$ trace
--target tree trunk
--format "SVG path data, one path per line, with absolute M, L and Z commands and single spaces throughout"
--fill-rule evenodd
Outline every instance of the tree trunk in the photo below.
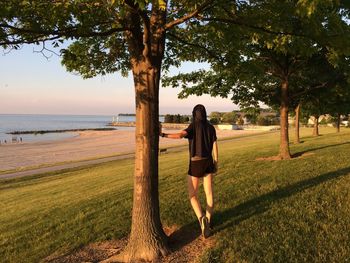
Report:
M 149 21 L 147 19 L 143 20 L 144 25 L 142 34 L 140 28 L 138 17 L 133 17 L 130 21 L 130 25 L 133 36 L 129 38 L 129 48 L 131 55 L 131 62 L 135 88 L 136 108 L 136 122 L 135 137 L 136 141 L 134 179 L 133 203 L 131 233 L 128 242 L 128 244 L 123 252 L 115 257 L 110 258 L 107 262 L 120 261 L 125 262 L 158 261 L 160 257 L 169 253 L 167 237 L 163 230 L 160 218 L 158 184 L 158 162 L 159 140 L 159 87 L 162 61 L 164 52 L 165 42 L 165 32 L 161 30 L 165 24 L 166 12 L 159 8 L 155 8 Z
M 279 157 L 282 159 L 290 159 L 291 157 L 289 147 L 288 123 L 288 109 L 289 105 L 288 88 L 288 80 L 284 80 L 282 83 L 281 88 L 281 95 L 280 116 L 280 142 Z
M 337 114 L 336 130 L 337 133 L 341 132 L 340 131 L 340 127 L 341 115 L 339 114 Z
M 316 115 L 314 117 L 314 123 L 313 136 L 319 136 L 319 117 L 320 116 Z
M 126 262 L 149 261 L 154 261 L 167 254 L 168 250 L 167 237 L 164 233 L 160 219 L 158 192 L 158 161 L 159 139 L 159 87 L 160 69 L 146 63 L 142 63 L 133 69 L 136 97 L 136 146 L 135 159 L 134 182 L 133 205 L 131 232 L 125 252 L 122 256 L 122 261 Z
M 300 103 L 299 103 L 295 110 L 295 143 L 298 144 L 300 143 Z

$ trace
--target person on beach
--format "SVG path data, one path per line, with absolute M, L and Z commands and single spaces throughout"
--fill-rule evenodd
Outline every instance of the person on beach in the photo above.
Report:
M 211 235 L 210 225 L 214 207 L 212 182 L 214 174 L 217 172 L 218 166 L 218 150 L 216 132 L 214 127 L 208 122 L 206 110 L 204 106 L 199 104 L 194 107 L 192 114 L 192 122 L 187 128 L 179 133 L 169 134 L 161 132 L 160 136 L 174 139 L 187 138 L 189 142 L 189 149 L 190 157 L 188 175 L 187 179 L 189 198 L 193 209 L 199 221 L 203 237 L 206 238 Z M 203 178 L 203 185 L 206 197 L 206 211 L 203 213 L 198 197 L 198 193 L 200 178 Z

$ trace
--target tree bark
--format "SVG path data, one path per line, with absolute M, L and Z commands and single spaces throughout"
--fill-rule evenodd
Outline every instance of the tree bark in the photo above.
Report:
M 300 143 L 300 102 L 297 107 L 295 109 L 295 143 L 298 144 Z
M 146 63 L 142 63 L 137 67 L 133 69 L 136 97 L 136 149 L 135 156 L 134 187 L 132 221 L 131 232 L 128 244 L 126 261 L 146 260 L 151 261 L 158 259 L 159 257 L 168 253 L 167 239 L 162 227 L 159 210 L 158 187 L 158 161 L 159 139 L 159 80 L 160 68 L 156 68 Z
M 134 179 L 133 202 L 131 231 L 127 246 L 123 252 L 115 257 L 110 258 L 107 262 L 120 261 L 125 262 L 158 261 L 160 257 L 169 253 L 167 237 L 163 230 L 160 218 L 158 184 L 158 162 L 159 140 L 159 87 L 162 62 L 165 46 L 165 32 L 160 29 L 164 27 L 166 14 L 163 10 L 155 7 L 149 20 L 145 17 L 141 20 L 136 16 L 132 17 L 130 21 L 131 32 L 129 38 L 129 47 L 131 58 L 132 71 L 134 80 L 136 104 L 136 122 L 135 137 L 136 141 Z M 142 28 L 139 23 L 144 23 Z
M 336 130 L 337 133 L 341 132 L 340 131 L 340 127 L 341 115 L 339 114 L 337 114 Z
M 320 116 L 316 115 L 314 117 L 314 123 L 313 136 L 319 136 L 319 117 Z
M 279 157 L 282 159 L 290 159 L 291 157 L 289 147 L 288 123 L 288 109 L 289 105 L 288 86 L 288 80 L 286 79 L 282 81 L 281 90 L 281 95 L 280 116 L 280 140 Z

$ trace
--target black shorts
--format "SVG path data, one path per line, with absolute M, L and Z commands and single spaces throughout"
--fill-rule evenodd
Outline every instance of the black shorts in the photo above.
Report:
M 215 171 L 215 166 L 212 158 L 207 158 L 209 159 L 196 160 L 194 161 L 190 160 L 188 175 L 190 175 L 196 177 L 203 177 L 207 174 L 214 173 Z

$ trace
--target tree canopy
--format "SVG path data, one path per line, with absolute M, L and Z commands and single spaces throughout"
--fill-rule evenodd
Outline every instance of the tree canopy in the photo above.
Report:
M 213 96 L 231 97 L 234 103 L 239 104 L 243 107 L 252 106 L 256 107 L 262 102 L 273 107 L 279 106 L 281 119 L 281 138 L 280 157 L 284 159 L 290 158 L 288 143 L 288 110 L 298 96 L 307 92 L 311 88 L 301 85 L 301 78 L 304 71 L 313 70 L 305 67 L 313 57 L 320 53 L 324 53 L 328 64 L 335 68 L 346 57 L 350 55 L 349 5 L 342 1 L 254 1 L 245 3 L 241 9 L 226 9 L 222 14 L 207 20 L 210 25 L 219 37 L 219 41 L 213 41 L 210 34 L 206 35 L 204 28 L 197 27 L 196 35 L 202 29 L 202 41 L 211 51 L 200 55 L 199 60 L 204 60 L 203 55 L 210 64 L 212 68 L 164 78 L 164 85 L 182 87 L 180 98 L 194 95 L 209 94 Z M 239 23 L 240 27 L 235 26 Z
M 68 41 L 68 47 L 61 50 L 62 60 L 68 71 L 79 73 L 85 78 L 121 71 L 124 75 L 131 71 L 133 76 L 134 82 L 136 106 L 136 125 L 135 136 L 136 140 L 134 184 L 134 193 L 131 232 L 125 252 L 118 256 L 118 261 L 128 261 L 145 260 L 152 261 L 169 252 L 167 240 L 160 221 L 158 193 L 158 161 L 159 139 L 159 82 L 162 69 L 166 69 L 171 65 L 178 65 L 177 58 L 181 52 L 181 37 L 167 38 L 178 28 L 185 28 L 199 20 L 201 16 L 205 16 L 215 1 L 170 1 L 160 0 L 146 1 L 123 0 L 95 1 L 83 0 L 75 1 L 71 0 L 53 1 L 23 0 L 11 0 L 3 2 L 0 8 L 0 46 L 9 49 L 17 49 L 24 44 L 43 44 L 43 49 L 47 48 L 45 44 L 48 40 L 55 47 L 60 48 L 61 43 Z
M 272 102 L 279 98 L 284 120 L 288 111 L 288 83 L 298 71 L 301 61 L 314 55 L 322 48 L 327 51 L 327 57 L 332 65 L 336 65 L 339 57 L 349 55 L 349 25 L 350 5 L 348 1 L 330 0 L 294 0 L 290 1 L 270 0 L 237 1 L 205 0 L 186 1 L 146 0 L 75 0 L 40 1 L 36 0 L 7 0 L 0 5 L 0 46 L 9 49 L 17 49 L 24 44 L 42 44 L 48 41 L 58 49 L 65 40 L 69 46 L 61 49 L 62 61 L 68 71 L 76 72 L 87 78 L 119 71 L 126 75 L 131 70 L 134 80 L 136 107 L 136 141 L 135 164 L 134 197 L 131 232 L 126 252 L 120 260 L 130 261 L 141 260 L 155 260 L 169 251 L 160 220 L 158 193 L 159 107 L 159 83 L 162 69 L 168 71 L 171 65 L 179 66 L 182 60 L 210 62 L 211 70 L 181 74 L 164 83 L 175 86 L 182 82 L 183 91 L 180 96 L 208 93 L 215 96 L 231 96 L 240 103 L 256 104 L 260 101 Z M 253 90 L 257 96 L 250 100 Z

